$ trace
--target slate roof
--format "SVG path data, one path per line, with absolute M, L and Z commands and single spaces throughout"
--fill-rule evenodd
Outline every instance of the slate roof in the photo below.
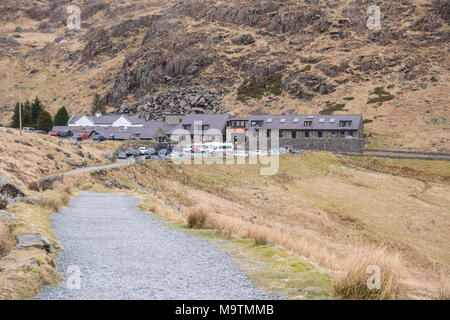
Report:
M 188 114 L 184 116 L 183 120 L 172 129 L 171 133 L 178 129 L 183 130 L 189 130 L 190 134 L 194 134 L 194 122 L 201 122 L 202 125 L 209 125 L 209 129 L 217 129 L 221 131 L 225 130 L 228 121 L 232 116 L 228 114 Z M 183 129 L 183 125 L 192 125 L 187 129 Z

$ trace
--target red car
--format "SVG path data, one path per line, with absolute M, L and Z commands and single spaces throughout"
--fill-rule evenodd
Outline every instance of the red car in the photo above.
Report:
M 89 139 L 89 135 L 86 133 L 82 133 L 78 134 L 78 136 L 85 140 L 88 139 Z
M 58 136 L 61 134 L 58 132 L 51 132 L 50 135 L 53 136 Z

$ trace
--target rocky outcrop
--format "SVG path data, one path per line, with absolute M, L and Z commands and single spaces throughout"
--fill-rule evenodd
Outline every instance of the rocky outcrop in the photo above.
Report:
M 63 183 L 64 174 L 57 174 L 55 175 L 53 175 L 39 179 L 38 184 L 39 184 L 39 188 L 43 191 L 47 190 L 52 189 L 55 183 L 57 182 L 61 184 Z
M 129 113 L 138 115 L 138 116 L 147 120 L 163 120 L 164 113 L 210 113 L 219 112 L 220 108 L 220 102 L 221 98 L 216 90 L 210 89 L 209 90 L 202 87 L 192 87 L 187 89 L 173 88 L 167 92 L 154 95 L 137 103 L 129 105 L 125 104 L 121 105 L 118 109 L 118 113 Z
M 317 93 L 324 95 L 335 91 L 335 88 L 333 84 L 325 78 L 311 73 L 304 73 L 294 72 L 289 75 L 282 80 L 281 88 L 289 93 L 293 96 L 297 98 L 308 100 L 310 99 Z
M 19 188 L 17 184 L 8 177 L 5 175 L 0 173 L 0 204 L 4 208 L 0 208 L 1 209 L 5 209 L 6 205 L 10 205 L 16 201 L 22 200 L 26 197 L 25 196 L 24 192 Z

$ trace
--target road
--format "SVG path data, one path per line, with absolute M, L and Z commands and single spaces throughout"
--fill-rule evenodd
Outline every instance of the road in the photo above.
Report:
M 56 287 L 46 287 L 36 299 L 193 299 L 197 300 L 218 299 L 266 299 L 270 297 L 260 292 L 232 260 L 217 246 L 206 240 L 190 236 L 180 231 L 164 226 L 160 220 L 136 209 L 137 199 L 127 195 L 81 192 L 80 196 L 71 201 L 70 205 L 61 212 L 53 215 L 52 227 L 65 250 L 60 252 L 57 266 L 60 273 L 68 279 Z M 76 289 L 79 282 L 80 288 Z

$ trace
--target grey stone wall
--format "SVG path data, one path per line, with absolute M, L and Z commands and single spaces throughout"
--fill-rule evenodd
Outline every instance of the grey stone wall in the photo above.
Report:
M 295 149 L 312 150 L 322 151 L 341 152 L 355 152 L 362 153 L 364 148 L 365 143 L 364 139 L 341 139 L 337 138 L 331 139 L 316 139 L 312 138 L 302 139 L 287 139 L 281 138 L 279 143 L 280 147 L 291 147 Z

